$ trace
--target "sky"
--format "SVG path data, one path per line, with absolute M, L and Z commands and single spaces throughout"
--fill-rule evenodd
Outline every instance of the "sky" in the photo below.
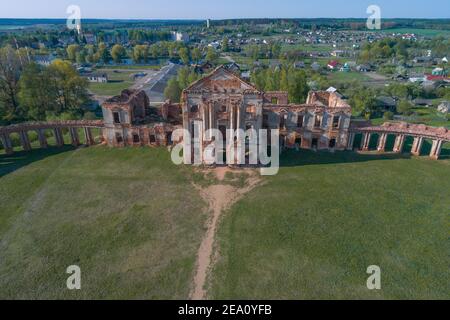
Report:
M 129 19 L 208 19 L 249 18 L 318 18 L 322 17 L 333 18 L 364 18 L 370 16 L 365 12 L 370 4 L 378 5 L 381 9 L 382 18 L 450 18 L 450 0 L 225 0 L 88 0 L 0 0 L 0 18 L 68 18 L 66 11 L 69 5 L 78 5 L 81 10 L 82 18 Z

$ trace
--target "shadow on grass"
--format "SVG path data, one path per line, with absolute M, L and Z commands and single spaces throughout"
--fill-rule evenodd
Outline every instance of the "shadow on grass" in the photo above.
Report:
M 361 162 L 394 160 L 401 159 L 409 159 L 413 157 L 410 153 L 405 153 L 399 154 L 390 152 L 382 153 L 378 153 L 375 151 L 368 153 L 361 153 L 349 151 L 345 151 L 332 153 L 327 151 L 318 151 L 316 152 L 308 150 L 302 150 L 298 151 L 292 150 L 287 150 L 280 156 L 280 167 L 291 167 L 324 164 L 356 163 Z M 442 150 L 442 153 L 439 161 L 442 161 L 450 159 L 450 149 L 447 148 Z M 422 155 L 426 157 L 426 153 Z
M 18 151 L 11 155 L 0 154 L 0 178 L 30 164 L 34 162 L 39 161 L 51 156 L 74 150 L 75 148 L 69 145 L 66 145 L 62 147 L 50 147 L 46 149 L 34 149 L 31 151 Z

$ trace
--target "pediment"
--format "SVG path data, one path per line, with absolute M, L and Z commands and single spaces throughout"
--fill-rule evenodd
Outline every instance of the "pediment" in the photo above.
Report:
M 220 67 L 212 73 L 204 78 L 197 81 L 187 88 L 186 91 L 203 91 L 218 92 L 222 93 L 225 92 L 230 93 L 235 92 L 235 93 L 247 91 L 258 91 L 255 87 L 239 78 L 239 77 L 232 73 L 222 67 Z

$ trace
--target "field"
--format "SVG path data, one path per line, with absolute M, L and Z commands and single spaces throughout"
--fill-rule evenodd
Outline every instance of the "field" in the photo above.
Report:
M 120 94 L 121 91 L 128 88 L 134 84 L 134 80 L 132 79 L 132 75 L 136 73 L 136 71 L 128 70 L 122 70 L 115 72 L 109 69 L 99 69 L 95 71 L 98 73 L 106 73 L 108 76 L 108 83 L 89 83 L 89 90 L 94 94 L 102 96 L 112 96 Z
M 447 299 L 450 294 L 448 265 L 449 242 L 448 237 L 448 212 L 450 201 L 447 191 L 450 187 L 450 160 L 434 162 L 424 158 L 368 155 L 316 153 L 303 151 L 300 155 L 295 152 L 289 153 L 283 158 L 280 174 L 268 179 L 267 183 L 236 204 L 225 214 L 218 237 L 220 256 L 212 274 L 211 297 L 219 299 Z M 367 269 L 371 265 L 379 265 L 382 271 L 382 290 L 373 292 L 366 289 Z
M 394 29 L 385 29 L 378 31 L 374 31 L 377 32 L 392 33 L 411 34 L 415 34 L 421 36 L 432 37 L 443 36 L 447 37 L 450 36 L 450 31 L 448 30 L 423 29 L 411 28 L 396 28 Z
M 196 179 L 190 167 L 175 167 L 170 160 L 170 154 L 164 149 L 131 149 L 117 150 L 101 147 L 73 150 L 70 146 L 63 149 L 35 150 L 31 153 L 17 153 L 13 156 L 0 155 L 0 299 L 62 299 L 187 299 L 194 270 L 197 249 L 201 240 L 206 216 L 203 209 L 204 203 L 191 186 L 191 181 Z M 66 268 L 71 265 L 79 265 L 82 273 L 82 291 L 70 291 L 66 289 Z
M 433 107 L 428 108 L 422 107 L 416 107 L 412 109 L 413 115 L 406 119 L 408 123 L 425 124 L 430 126 L 439 127 L 445 127 L 450 129 L 450 121 L 447 120 L 445 115 L 437 111 L 437 109 Z M 378 125 L 382 124 L 387 121 L 382 118 L 374 119 L 371 120 L 374 125 Z M 435 106 L 439 105 L 440 99 L 434 101 Z
M 443 155 L 444 160 L 432 161 L 426 157 L 412 158 L 407 155 L 359 155 L 354 153 L 290 152 L 283 154 L 280 172 L 277 176 L 263 178 L 261 185 L 249 193 L 223 214 L 216 236 L 216 261 L 207 281 L 208 297 L 224 299 L 340 299 L 449 298 L 450 288 L 445 280 L 448 276 L 448 218 L 450 178 L 450 146 L 446 145 Z M 61 149 L 34 150 L 30 153 L 17 152 L 12 156 L 0 155 L 0 298 L 69 299 L 187 299 L 192 288 L 198 249 L 206 231 L 207 205 L 192 184 L 207 185 L 217 182 L 214 176 L 204 175 L 190 167 L 172 165 L 167 149 L 132 148 L 114 149 L 100 146 L 76 149 L 67 146 Z M 366 289 L 366 270 L 369 265 L 379 265 L 382 269 L 382 291 L 373 292 Z M 74 292 L 66 289 L 66 268 L 70 265 L 80 265 L 82 272 L 82 290 Z

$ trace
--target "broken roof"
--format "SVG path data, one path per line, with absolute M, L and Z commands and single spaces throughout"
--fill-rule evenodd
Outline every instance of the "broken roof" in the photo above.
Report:
M 193 83 L 187 88 L 186 87 L 185 92 L 198 91 L 206 90 L 207 91 L 218 91 L 219 88 L 224 89 L 228 89 L 240 91 L 251 91 L 256 93 L 260 93 L 258 89 L 254 86 L 237 76 L 232 72 L 228 70 L 223 66 L 220 66 L 211 73 L 205 77 Z

